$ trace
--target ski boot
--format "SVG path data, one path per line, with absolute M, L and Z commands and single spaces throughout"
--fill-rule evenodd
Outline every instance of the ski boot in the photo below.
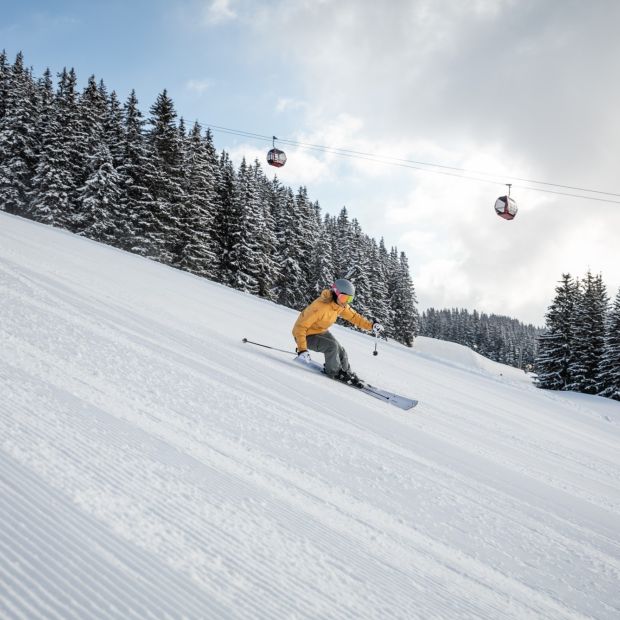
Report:
M 335 379 L 353 387 L 360 388 L 364 387 L 364 383 L 359 378 L 356 374 L 351 371 L 346 371 L 341 369 L 335 376 Z

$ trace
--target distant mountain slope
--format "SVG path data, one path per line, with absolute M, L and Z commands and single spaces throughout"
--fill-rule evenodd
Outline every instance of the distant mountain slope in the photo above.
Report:
M 242 344 L 242 336 L 292 351 L 293 311 L 70 234 L 0 213 L 0 617 L 17 618 L 427 618 L 617 618 L 620 613 L 620 404 L 606 399 L 534 389 L 525 373 L 490 361 L 457 344 L 419 338 L 412 350 L 394 342 L 379 343 L 379 356 L 372 356 L 373 338 L 335 326 L 357 372 L 383 386 L 420 398 L 421 404 L 408 414 L 291 364 L 291 356 Z

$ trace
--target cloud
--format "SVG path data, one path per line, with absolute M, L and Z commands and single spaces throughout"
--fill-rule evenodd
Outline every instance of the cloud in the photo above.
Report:
M 529 186 L 554 190 L 549 186 L 515 180 L 512 192 L 521 209 L 514 222 L 506 222 L 493 213 L 494 198 L 504 193 L 510 176 L 618 192 L 617 154 L 620 150 L 620 81 L 612 79 L 620 53 L 616 27 L 620 17 L 620 2 L 601 0 L 594 11 L 588 4 L 568 1 L 559 10 L 552 0 L 486 0 L 464 3 L 451 0 L 393 0 L 387 10 L 384 4 L 354 0 L 323 1 L 289 0 L 261 6 L 252 19 L 256 53 L 285 59 L 300 88 L 291 97 L 308 103 L 298 116 L 298 140 L 496 174 L 493 184 L 317 153 L 326 162 L 327 176 L 308 189 L 323 203 L 321 192 L 343 195 L 352 217 L 358 217 L 367 232 L 409 253 L 421 305 L 461 306 L 503 313 L 540 323 L 556 282 L 564 270 L 580 276 L 588 269 L 601 271 L 613 294 L 620 285 L 620 265 L 615 238 L 620 227 L 620 206 L 527 190 Z
M 276 110 L 279 112 L 289 111 L 291 110 L 295 111 L 307 109 L 307 103 L 293 98 L 282 97 L 277 99 L 276 106 Z
M 208 25 L 215 25 L 237 19 L 237 13 L 232 8 L 233 0 L 211 0 L 207 6 L 205 12 L 205 20 Z
M 202 94 L 208 90 L 213 85 L 211 81 L 207 79 L 191 79 L 186 82 L 186 88 L 190 91 L 195 93 Z

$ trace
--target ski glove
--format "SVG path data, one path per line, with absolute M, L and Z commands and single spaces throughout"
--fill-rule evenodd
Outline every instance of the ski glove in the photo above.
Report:
M 372 324 L 372 331 L 376 336 L 384 331 L 384 327 L 380 323 L 376 322 Z
M 306 350 L 298 352 L 298 356 L 299 360 L 305 363 L 310 363 L 311 359 L 309 352 Z

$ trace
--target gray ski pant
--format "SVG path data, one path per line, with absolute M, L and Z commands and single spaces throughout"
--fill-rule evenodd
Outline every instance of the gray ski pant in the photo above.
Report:
M 350 368 L 347 354 L 345 350 L 331 333 L 327 331 L 319 334 L 311 335 L 306 337 L 308 349 L 314 351 L 324 353 L 325 359 L 325 373 L 330 376 L 336 375 L 340 369 L 349 372 Z

